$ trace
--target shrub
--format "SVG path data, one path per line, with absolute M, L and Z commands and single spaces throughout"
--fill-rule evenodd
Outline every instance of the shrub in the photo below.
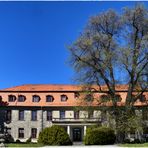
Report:
M 116 139 L 116 137 L 113 130 L 111 128 L 103 127 L 99 127 L 95 128 L 88 128 L 86 132 L 86 137 L 85 135 L 84 141 L 85 145 L 101 145 L 114 144 Z
M 19 143 L 20 143 L 22 142 L 18 139 L 14 142 Z
M 64 129 L 64 128 L 61 127 L 56 125 L 52 125 L 54 126 L 46 128 L 41 132 L 40 132 L 38 140 L 38 143 L 41 143 L 45 145 L 72 145 L 72 143 L 70 139 L 68 134 L 67 133 Z
M 5 139 L 5 143 L 13 143 L 14 142 L 14 138 L 9 134 L 6 134 L 4 138 Z
M 27 139 L 26 142 L 27 143 L 31 143 L 31 137 Z

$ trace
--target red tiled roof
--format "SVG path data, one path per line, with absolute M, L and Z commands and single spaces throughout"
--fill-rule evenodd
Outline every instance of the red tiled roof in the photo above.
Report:
M 4 89 L 2 90 L 13 91 L 75 91 L 82 90 L 82 85 L 68 85 L 64 84 L 66 85 L 60 84 L 27 84 L 25 85 L 17 86 L 9 88 Z M 127 87 L 129 86 L 125 85 L 117 85 L 117 90 L 127 90 Z M 102 87 L 103 90 L 107 90 L 107 87 L 106 86 L 102 86 Z

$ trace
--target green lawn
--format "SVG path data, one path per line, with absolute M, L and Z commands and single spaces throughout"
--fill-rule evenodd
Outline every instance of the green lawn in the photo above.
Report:
M 141 144 L 121 144 L 118 146 L 125 147 L 148 147 L 148 143 L 145 143 Z
M 9 143 L 11 144 L 6 144 L 6 147 L 42 147 L 43 145 L 42 144 L 34 143 L 28 143 L 30 144 L 22 143 Z

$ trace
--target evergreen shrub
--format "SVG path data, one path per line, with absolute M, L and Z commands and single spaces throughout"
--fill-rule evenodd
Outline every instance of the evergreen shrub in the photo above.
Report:
M 114 130 L 110 129 L 112 128 L 102 127 L 99 127 L 95 128 L 88 128 L 86 132 L 86 137 L 85 135 L 84 141 L 85 145 L 103 145 L 114 144 L 116 139 L 116 137 L 114 133 Z
M 44 129 L 42 130 L 44 131 L 40 132 L 38 140 L 38 143 L 42 143 L 44 145 L 72 145 L 72 143 L 70 139 L 68 134 L 67 133 L 64 129 L 64 128 L 61 127 L 56 125 L 54 125 L 52 126 Z

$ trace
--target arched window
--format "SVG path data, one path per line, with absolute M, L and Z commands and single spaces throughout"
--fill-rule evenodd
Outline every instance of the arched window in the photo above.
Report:
M 46 102 L 53 102 L 54 101 L 54 97 L 51 95 L 47 95 L 46 98 Z
M 33 95 L 32 102 L 39 102 L 40 100 L 40 96 L 37 95 Z
M 61 95 L 61 100 L 62 102 L 67 101 L 68 97 L 65 95 Z
M 24 95 L 18 95 L 18 102 L 23 102 L 27 99 L 26 98 Z
M 14 95 L 9 95 L 8 98 L 8 102 L 15 102 L 16 98 L 16 96 Z

